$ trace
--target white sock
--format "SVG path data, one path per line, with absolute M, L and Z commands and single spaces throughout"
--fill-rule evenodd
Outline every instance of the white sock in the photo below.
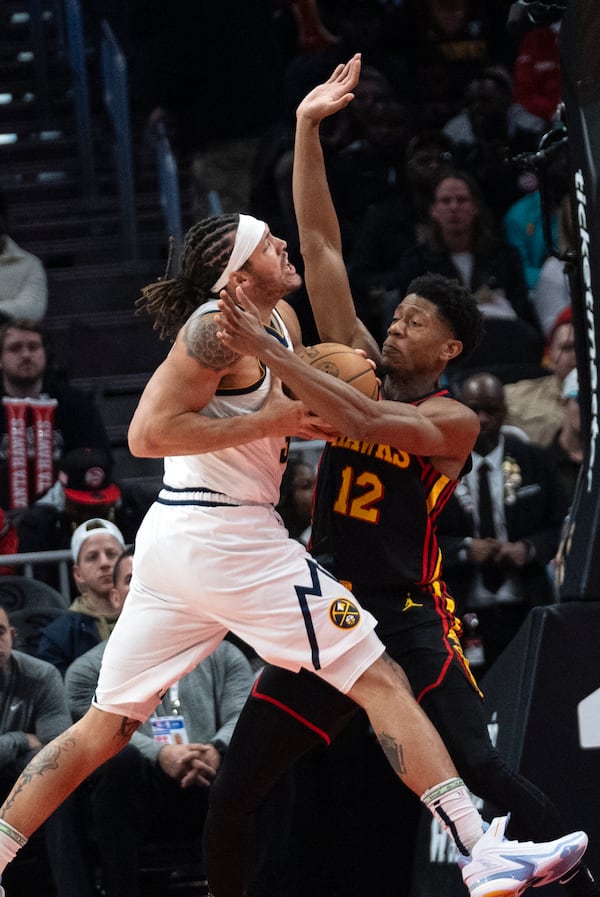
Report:
M 15 857 L 19 849 L 25 845 L 28 839 L 21 834 L 4 820 L 0 819 L 0 875 L 6 867 Z
M 437 819 L 445 830 L 453 839 L 459 852 L 466 856 L 470 855 L 473 846 L 481 837 L 483 833 L 483 821 L 462 779 L 458 778 L 452 778 L 428 789 L 420 798 L 430 811 Z

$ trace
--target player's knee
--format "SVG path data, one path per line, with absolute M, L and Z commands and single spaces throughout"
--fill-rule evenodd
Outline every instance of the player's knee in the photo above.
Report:
M 116 714 L 98 710 L 94 707 L 90 707 L 86 714 L 71 727 L 71 731 L 81 751 L 102 762 L 112 757 L 128 744 L 133 734 L 140 725 L 139 721 L 127 718 Z
M 412 690 L 403 670 L 390 656 L 384 653 L 362 674 L 347 694 L 366 710 L 373 700 L 378 700 L 387 695 L 387 699 L 394 701 L 400 696 L 404 699 L 412 696 Z
M 255 812 L 264 794 L 258 794 L 251 781 L 245 781 L 243 776 L 225 774 L 222 768 L 210 788 L 209 801 L 210 811 L 214 818 L 249 815 Z

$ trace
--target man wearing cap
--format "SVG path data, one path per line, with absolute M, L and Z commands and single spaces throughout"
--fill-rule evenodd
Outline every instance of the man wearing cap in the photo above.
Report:
M 34 507 L 41 508 L 51 508 L 61 512 L 67 512 L 70 519 L 69 535 L 64 547 L 67 547 L 74 529 L 86 520 L 96 516 L 101 516 L 105 519 L 115 520 L 115 509 L 121 498 L 121 490 L 112 479 L 112 460 L 104 449 L 96 447 L 78 447 L 66 453 L 60 461 L 56 483 L 46 494 L 35 502 Z M 28 550 L 44 550 L 40 547 Z
M 78 525 L 90 517 L 102 513 L 104 518 L 114 520 L 114 510 L 121 496 L 120 488 L 111 480 L 112 462 L 106 452 L 99 448 L 78 448 L 68 453 L 62 460 L 58 474 L 58 483 L 62 486 L 65 508 L 70 512 L 73 519 Z M 40 499 L 40 503 L 47 499 Z M 87 513 L 91 510 L 92 514 Z
M 117 620 L 120 610 L 111 597 L 113 568 L 125 545 L 124 537 L 116 525 L 107 519 L 92 518 L 75 529 L 71 539 L 71 550 L 73 558 L 73 577 L 80 593 L 67 611 L 44 628 L 41 633 L 37 656 L 55 665 L 63 675 L 72 661 L 108 636 Z

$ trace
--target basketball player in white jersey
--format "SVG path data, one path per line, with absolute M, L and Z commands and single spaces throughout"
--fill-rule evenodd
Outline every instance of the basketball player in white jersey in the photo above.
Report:
M 485 834 L 483 822 L 436 732 L 415 701 L 401 669 L 386 654 L 374 630 L 376 622 L 341 584 L 317 565 L 301 544 L 290 538 L 274 508 L 287 455 L 288 436 L 324 437 L 333 433 L 321 419 L 310 416 L 301 403 L 286 398 L 279 383 L 255 356 L 239 356 L 218 340 L 215 304 L 204 304 L 224 291 L 233 296 L 240 286 L 274 334 L 292 350 L 300 344 L 299 326 L 283 297 L 300 286 L 300 278 L 288 260 L 285 242 L 271 235 L 267 224 L 249 216 L 231 215 L 198 223 L 187 234 L 181 261 L 181 275 L 147 286 L 142 299 L 162 334 L 175 340 L 170 352 L 147 384 L 130 425 L 129 442 L 133 455 L 165 458 L 164 486 L 137 534 L 132 581 L 128 599 L 107 645 L 94 702 L 85 716 L 41 751 L 21 775 L 0 811 L 0 873 L 29 836 L 84 778 L 127 743 L 133 731 L 149 716 L 168 687 L 209 654 L 230 629 L 267 661 L 292 670 L 309 669 L 363 707 L 393 769 L 449 830 L 467 867 L 484 870 L 468 879 L 473 897 L 495 894 L 517 864 L 520 870 L 525 850 L 531 875 L 518 879 L 521 890 L 532 881 L 553 880 L 579 861 L 588 839 L 580 832 L 544 846 L 533 858 L 530 847 L 501 841 L 493 824 Z M 352 98 L 344 87 L 352 75 L 351 64 L 336 72 L 341 107 Z

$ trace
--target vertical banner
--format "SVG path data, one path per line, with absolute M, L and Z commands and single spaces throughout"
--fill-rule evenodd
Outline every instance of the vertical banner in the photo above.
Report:
M 2 398 L 6 416 L 8 447 L 9 510 L 18 510 L 27 508 L 31 502 L 43 495 L 54 484 L 54 420 L 55 410 L 58 403 L 56 399 L 43 395 L 38 398 L 14 398 L 6 396 Z
M 600 524 L 600 447 L 598 354 L 600 350 L 600 78 L 600 3 L 596 0 L 569 0 L 560 31 L 561 66 L 571 174 L 571 197 L 576 248 L 576 264 L 572 279 L 572 301 L 579 376 L 579 391 L 585 447 L 584 462 L 565 535 L 563 564 L 560 573 L 560 601 L 600 599 L 600 552 L 597 546 Z
M 33 423 L 34 445 L 33 498 L 44 494 L 54 484 L 54 417 L 55 409 L 58 403 L 56 399 L 45 397 L 29 400 Z
M 28 508 L 29 500 L 28 441 L 27 425 L 28 419 L 28 400 L 4 396 L 2 400 L 5 410 L 7 426 L 8 444 L 8 463 L 10 510 Z

